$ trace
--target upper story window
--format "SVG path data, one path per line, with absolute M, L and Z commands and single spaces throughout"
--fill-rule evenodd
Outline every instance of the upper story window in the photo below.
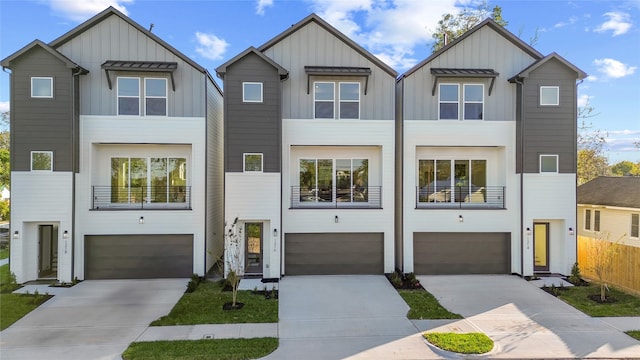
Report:
M 540 173 L 558 173 L 558 155 L 540 155 Z
M 540 86 L 540 106 L 559 106 L 559 86 Z
M 319 205 L 334 203 L 349 203 L 368 202 L 370 194 L 368 164 L 369 166 L 369 159 L 300 159 L 300 178 L 299 199 L 300 203 L 312 203 Z
M 31 98 L 53 98 L 53 77 L 31 77 Z
M 590 209 L 586 209 L 585 212 L 585 222 L 584 224 L 585 230 L 591 230 L 591 211 Z
M 31 171 L 53 171 L 53 151 L 31 151 Z
M 439 86 L 439 119 L 444 120 L 482 120 L 484 109 L 484 84 L 465 84 L 441 83 Z M 462 98 L 462 107 L 460 100 Z M 462 112 L 462 118 L 460 115 Z
M 244 153 L 243 156 L 243 172 L 263 172 L 263 153 Z
M 462 202 L 473 203 L 486 203 L 488 194 L 487 183 L 487 160 L 472 160 L 464 159 L 454 160 L 444 159 L 440 160 L 432 159 L 422 159 L 418 161 L 418 203 L 447 203 L 454 202 L 458 203 Z
M 631 214 L 631 225 L 630 236 L 635 238 L 639 238 L 640 236 L 640 214 Z
M 113 157 L 111 161 L 111 203 L 183 203 L 188 202 L 187 173 L 187 158 L 159 157 L 139 157 Z
M 252 102 L 259 103 L 263 102 L 263 84 L 258 82 L 243 82 L 243 102 Z
M 314 82 L 314 118 L 319 119 L 335 119 L 336 111 L 338 119 L 360 119 L 360 82 Z M 336 110 L 336 98 L 338 98 L 338 107 Z
M 141 78 L 137 77 L 118 77 L 117 82 L 118 106 L 118 115 L 136 115 L 159 116 L 166 116 L 168 103 L 167 98 L 167 79 L 163 78 L 144 78 L 144 82 L 141 82 Z M 144 113 L 141 112 L 141 94 L 144 94 Z M 144 91 L 141 91 L 141 84 L 144 84 Z

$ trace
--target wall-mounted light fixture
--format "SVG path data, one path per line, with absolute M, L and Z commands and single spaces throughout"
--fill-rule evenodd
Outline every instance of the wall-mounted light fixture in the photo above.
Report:
M 139 219 L 139 224 L 144 224 L 144 218 L 142 215 Z
M 459 215 L 458 220 L 458 222 L 462 223 L 464 220 L 463 216 L 461 215 Z
M 532 232 L 530 228 L 528 226 L 526 229 L 526 234 L 527 236 L 531 236 Z
M 572 227 L 569 227 L 568 232 L 569 236 L 573 236 L 575 232 L 574 231 Z
M 19 231 L 16 230 L 13 235 L 13 239 L 19 239 Z
M 278 232 L 277 228 L 274 228 L 273 232 L 273 236 L 276 237 L 277 237 L 278 233 Z
M 339 217 L 336 215 L 334 219 L 334 222 L 337 223 L 339 222 Z
M 68 231 L 66 229 L 63 233 L 63 239 L 68 239 L 69 235 Z

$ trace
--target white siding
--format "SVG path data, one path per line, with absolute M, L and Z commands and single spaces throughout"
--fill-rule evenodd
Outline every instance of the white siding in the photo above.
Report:
M 257 174 L 243 173 L 225 173 L 225 222 L 230 225 L 237 216 L 238 220 L 237 229 L 243 228 L 245 222 L 263 222 L 263 278 L 280 278 L 280 241 L 282 234 L 280 227 L 281 220 L 280 215 L 280 184 L 281 178 L 280 173 L 261 173 Z M 244 236 L 240 237 L 242 249 L 245 249 Z M 277 236 L 274 236 L 274 230 L 277 230 Z
M 517 178 L 514 174 L 515 152 L 515 122 L 442 122 L 404 121 L 404 169 L 403 206 L 404 272 L 413 272 L 413 232 L 511 232 L 512 272 L 520 272 L 519 241 L 519 195 Z M 480 210 L 468 209 L 416 209 L 416 188 L 418 184 L 418 159 L 487 159 L 487 186 L 505 186 L 505 209 Z M 464 220 L 461 224 L 458 220 L 459 215 L 463 216 Z
M 58 238 L 58 277 L 60 281 L 70 282 L 72 278 L 71 269 L 71 238 L 66 240 L 62 239 L 62 234 L 66 229 L 72 236 L 72 205 L 73 193 L 72 172 L 44 172 L 40 173 L 30 172 L 12 172 L 11 177 L 12 204 L 11 211 L 11 228 L 10 233 L 19 232 L 19 239 L 14 240 L 11 236 L 11 271 L 15 273 L 18 283 L 36 279 L 38 275 L 38 260 L 39 256 L 38 239 L 38 224 L 52 224 L 59 227 Z
M 631 214 L 638 214 L 640 217 L 640 209 L 613 207 L 598 205 L 579 204 L 578 207 L 578 228 L 577 233 L 581 236 L 596 238 L 600 237 L 609 241 L 615 242 L 619 241 L 622 244 L 631 246 L 640 247 L 640 238 L 636 237 L 634 238 L 630 237 L 631 231 Z M 593 231 L 594 221 L 594 211 L 600 211 L 600 233 Z M 585 230 L 585 209 L 591 209 L 591 230 Z
M 576 207 L 576 174 L 525 174 L 523 183 L 524 189 L 524 227 L 533 228 L 533 222 L 550 222 L 550 272 L 555 273 L 569 274 L 572 266 L 576 260 L 576 238 L 577 234 Z M 533 245 L 529 249 L 525 249 L 525 269 L 533 269 Z M 569 228 L 574 229 L 574 235 L 569 235 Z M 530 272 L 523 275 L 530 275 Z
M 76 215 L 75 270 L 78 278 L 84 279 L 84 235 L 119 234 L 194 234 L 194 273 L 205 275 L 205 186 L 206 154 L 205 137 L 206 131 L 204 118 L 131 118 L 100 116 L 82 116 L 80 120 L 81 126 L 80 173 L 76 175 Z M 191 210 L 149 210 L 91 211 L 91 186 L 110 185 L 103 182 L 110 170 L 109 155 L 119 153 L 126 154 L 129 150 L 138 153 L 157 153 L 163 156 L 185 156 L 188 160 L 188 184 L 191 188 Z M 144 224 L 137 223 L 140 216 L 144 216 Z
M 367 232 L 384 232 L 384 272 L 394 271 L 394 131 L 395 125 L 393 121 L 375 121 L 313 120 L 285 119 L 283 127 L 283 182 L 282 186 L 283 222 L 283 233 Z M 319 158 L 326 156 L 333 158 L 366 156 L 370 158 L 369 169 L 369 186 L 381 186 L 382 191 L 381 209 L 290 209 L 291 199 L 291 186 L 298 186 L 299 160 L 301 156 L 305 157 L 315 155 Z M 335 216 L 340 220 L 335 223 Z

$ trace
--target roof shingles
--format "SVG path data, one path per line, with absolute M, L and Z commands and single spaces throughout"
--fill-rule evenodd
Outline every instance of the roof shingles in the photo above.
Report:
M 599 177 L 577 187 L 577 200 L 578 204 L 585 204 L 636 208 L 640 209 L 640 177 L 624 176 L 626 177 Z

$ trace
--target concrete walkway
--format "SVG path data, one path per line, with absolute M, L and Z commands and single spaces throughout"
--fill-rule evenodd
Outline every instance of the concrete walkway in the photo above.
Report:
M 6 259 L 0 259 L 0 266 L 1 266 L 5 265 L 9 263 L 9 258 L 4 258 Z
M 505 275 L 483 276 L 419 276 L 422 285 L 437 298 L 444 307 L 465 317 L 465 321 L 460 323 L 461 328 L 465 324 L 486 334 L 496 342 L 496 347 L 489 357 L 494 358 L 551 358 L 556 359 L 593 358 L 640 359 L 640 342 L 621 332 L 625 328 L 636 325 L 640 329 L 640 318 L 629 318 L 619 320 L 592 318 L 518 277 Z M 617 322 L 619 327 L 612 325 Z

